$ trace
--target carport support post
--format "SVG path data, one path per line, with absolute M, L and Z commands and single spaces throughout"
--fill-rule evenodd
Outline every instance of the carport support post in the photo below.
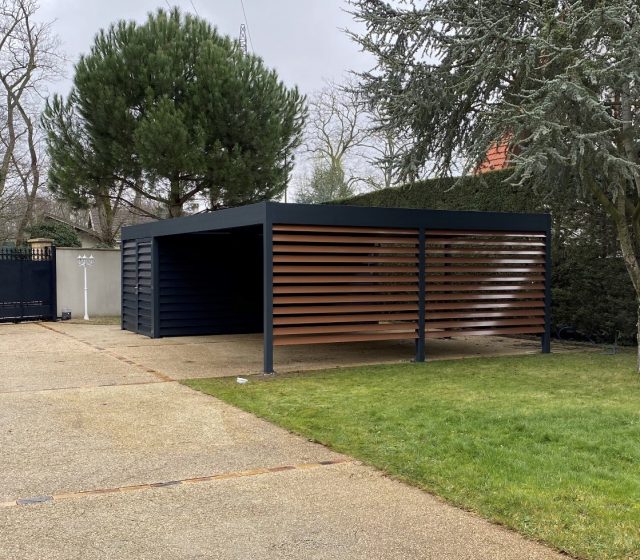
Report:
M 273 374 L 273 270 L 273 228 L 267 207 L 267 214 L 263 226 L 263 344 L 264 374 Z
M 551 251 L 551 216 L 547 214 L 548 224 L 547 222 L 545 241 L 545 286 L 544 309 L 544 331 L 541 342 L 542 348 L 542 353 L 550 353 L 551 349 L 551 270 L 552 266 Z
M 419 277 L 418 288 L 418 329 L 416 341 L 416 353 L 415 362 L 425 362 L 425 309 L 426 265 L 426 256 L 425 229 L 420 226 L 419 233 L 418 254 L 419 270 L 418 279 Z

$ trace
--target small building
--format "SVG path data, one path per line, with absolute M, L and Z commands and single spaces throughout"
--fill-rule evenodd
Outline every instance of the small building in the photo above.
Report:
M 100 237 L 95 231 L 89 228 L 85 228 L 78 225 L 77 224 L 51 214 L 44 214 L 41 221 L 46 224 L 62 224 L 67 226 L 75 231 L 80 242 L 80 246 L 83 248 L 96 248 L 100 243 Z
M 416 361 L 424 361 L 429 339 L 474 335 L 540 335 L 543 353 L 550 349 L 550 215 L 373 208 L 264 202 L 205 214 L 126 227 L 122 231 L 122 328 L 151 337 L 263 332 L 265 372 L 273 372 L 273 346 L 404 339 L 415 340 Z

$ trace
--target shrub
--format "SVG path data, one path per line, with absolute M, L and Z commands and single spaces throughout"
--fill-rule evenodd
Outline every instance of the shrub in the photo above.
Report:
M 29 231 L 30 238 L 48 238 L 53 239 L 54 245 L 62 247 L 80 247 L 81 243 L 76 231 L 69 225 L 62 223 L 54 222 L 56 223 L 41 223 L 33 225 Z

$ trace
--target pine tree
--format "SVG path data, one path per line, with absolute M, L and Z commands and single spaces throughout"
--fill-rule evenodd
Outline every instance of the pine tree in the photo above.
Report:
M 431 0 L 420 3 L 403 1 L 390 4 L 381 0 L 351 0 L 354 16 L 366 24 L 366 33 L 353 37 L 379 60 L 375 70 L 362 76 L 362 86 L 368 97 L 385 114 L 389 129 L 410 130 L 416 142 L 398 165 L 406 175 L 429 159 L 436 160 L 438 171 L 447 172 L 459 157 L 465 159 L 467 171 L 476 167 L 491 144 L 509 139 L 515 166 L 510 181 L 530 181 L 533 186 L 568 189 L 578 187 L 598 200 L 615 226 L 622 255 L 637 296 L 640 320 L 640 49 L 640 4 L 635 0 L 540 0 L 533 2 L 506 0 Z
M 82 57 L 76 65 L 72 92 L 66 100 L 56 97 L 48 105 L 44 118 L 52 164 L 49 183 L 60 195 L 78 204 L 102 202 L 104 206 L 122 200 L 134 205 L 136 194 L 164 206 L 169 217 L 181 216 L 185 204 L 199 197 L 206 199 L 211 209 L 243 204 L 276 197 L 284 191 L 293 163 L 293 151 L 299 143 L 304 115 L 304 100 L 297 90 L 285 87 L 274 71 L 267 69 L 259 57 L 243 53 L 236 42 L 221 36 L 207 21 L 175 10 L 168 13 L 160 9 L 143 24 L 121 21 L 98 33 L 89 54 Z

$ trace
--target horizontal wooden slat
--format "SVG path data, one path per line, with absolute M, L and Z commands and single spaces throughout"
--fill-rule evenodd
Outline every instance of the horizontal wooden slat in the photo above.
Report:
M 523 291 L 519 291 L 515 293 L 500 293 L 496 294 L 490 293 L 480 293 L 470 294 L 466 293 L 460 294 L 431 294 L 427 295 L 426 300 L 428 302 L 434 301 L 457 300 L 487 300 L 510 299 L 525 299 L 544 298 L 544 292 L 530 291 L 532 292 Z
M 317 326 L 302 326 L 274 327 L 274 336 L 289 335 L 301 335 L 316 334 L 339 333 L 376 332 L 409 332 L 413 333 L 417 328 L 417 322 L 412 323 L 374 324 L 340 324 Z
M 458 266 L 445 267 L 439 266 L 432 266 L 428 268 L 428 272 L 447 272 L 452 273 L 463 272 L 465 273 L 470 272 L 485 273 L 489 272 L 502 273 L 526 273 L 530 272 L 535 273 L 540 273 L 544 271 L 544 266 L 536 267 L 503 267 L 481 266 L 472 267 Z
M 453 329 L 471 327 L 493 327 L 518 325 L 525 326 L 544 325 L 544 319 L 540 318 L 520 317 L 522 318 L 504 319 L 498 319 L 458 321 L 435 321 L 426 323 L 426 327 L 427 331 L 438 329 Z
M 530 301 L 514 301 L 502 302 L 498 301 L 492 302 L 483 302 L 463 301 L 448 303 L 430 303 L 427 308 L 427 313 L 431 310 L 443 310 L 466 309 L 488 309 L 493 308 L 500 309 L 523 308 L 544 308 L 544 301 L 538 300 L 532 300 Z
M 475 311 L 475 312 L 467 310 L 447 312 L 427 312 L 426 317 L 427 322 L 434 320 L 445 319 L 461 319 L 502 317 L 507 318 L 521 316 L 544 316 L 544 309 L 510 309 L 502 311 Z
M 418 281 L 416 275 L 398 276 L 388 276 L 384 275 L 374 276 L 328 276 L 314 275 L 312 276 L 275 276 L 273 279 L 274 284 L 299 284 L 342 283 L 356 283 L 360 282 L 389 283 L 414 283 Z
M 308 315 L 337 314 L 341 313 L 348 314 L 358 313 L 409 312 L 417 312 L 417 303 L 407 304 L 394 304 L 388 303 L 377 305 L 373 304 L 355 305 L 331 305 L 275 307 L 273 311 L 274 315 Z
M 499 290 L 510 291 L 544 289 L 544 283 L 526 283 L 519 285 L 489 285 L 467 284 L 460 284 L 454 285 L 440 284 L 426 285 L 426 292 L 461 292 L 484 291 L 495 291 Z
M 371 284 L 367 285 L 348 284 L 344 285 L 304 285 L 300 286 L 288 285 L 273 286 L 273 294 L 301 294 L 320 293 L 324 294 L 335 293 L 379 293 L 418 292 L 419 289 L 417 285 L 389 285 Z
M 472 248 L 466 249 L 442 247 L 429 247 L 427 253 L 430 254 L 447 254 L 490 255 L 538 255 L 545 256 L 545 250 L 519 250 L 497 249 L 482 249 Z
M 401 234 L 418 235 L 417 230 L 413 229 L 383 228 L 372 227 L 350 226 L 297 225 L 281 224 L 277 224 L 273 226 L 273 231 L 317 232 L 344 233 L 357 233 L 361 232 L 371 234 Z
M 345 295 L 291 296 L 275 296 L 272 301 L 276 306 L 289 304 L 308 303 L 325 303 L 329 304 L 334 303 L 362 302 L 367 303 L 373 303 L 409 301 L 417 302 L 418 298 L 417 294 L 411 293 L 405 294 L 397 294 Z
M 435 238 L 426 239 L 428 246 L 427 250 L 428 252 L 431 245 L 453 245 L 472 246 L 476 245 L 487 246 L 496 246 L 503 247 L 507 246 L 516 247 L 545 247 L 545 242 L 535 241 L 499 241 L 485 240 L 467 239 Z
M 311 235 L 287 234 L 279 233 L 273 235 L 273 239 L 274 243 L 280 243 L 284 242 L 289 243 L 323 243 L 354 244 L 367 243 L 376 244 L 380 243 L 395 244 L 402 244 L 406 245 L 419 243 L 417 237 L 413 238 L 409 238 L 398 236 L 382 236 L 378 237 L 369 235 L 361 236 L 353 235 L 347 236 Z
M 333 274 L 345 273 L 417 273 L 419 268 L 411 266 L 377 266 L 373 265 L 369 266 L 365 265 L 357 266 L 301 265 L 274 265 L 273 270 L 274 274 L 293 273 L 301 274 L 318 273 L 335 273 Z
M 416 333 L 390 333 L 372 333 L 352 334 L 330 335 L 300 336 L 286 336 L 274 337 L 274 346 L 299 345 L 326 343 L 359 342 L 371 341 L 416 339 Z
M 367 263 L 371 264 L 382 263 L 399 263 L 418 264 L 418 257 L 389 256 L 349 255 L 321 255 L 283 254 L 278 254 L 273 257 L 274 263 L 319 263 L 323 262 L 332 263 Z
M 426 230 L 425 233 L 428 236 L 440 236 L 445 235 L 468 236 L 481 236 L 504 237 L 526 237 L 545 238 L 546 234 L 543 232 L 515 232 L 496 230 Z
M 426 265 L 428 268 L 431 263 L 455 263 L 478 264 L 544 264 L 546 259 L 540 258 L 524 258 L 520 259 L 508 258 L 497 258 L 475 257 L 435 257 L 427 256 L 426 261 Z
M 424 333 L 426 338 L 446 338 L 458 336 L 503 336 L 517 334 L 540 334 L 544 332 L 544 326 L 536 326 L 534 327 L 516 327 L 493 329 L 465 330 L 455 331 L 448 330 L 444 331 L 436 331 Z
M 367 314 L 331 315 L 293 316 L 279 316 L 274 318 L 274 325 L 308 324 L 309 323 L 315 324 L 332 323 L 360 323 L 386 321 L 392 320 L 397 321 L 418 321 L 418 314 L 414 312 L 412 313 L 399 313 L 387 314 L 383 313 Z
M 319 254 L 334 253 L 343 254 L 347 253 L 352 254 L 388 254 L 415 255 L 418 251 L 417 247 L 395 247 L 385 246 L 363 245 L 359 246 L 353 245 L 349 246 L 345 245 L 336 246 L 316 245 L 295 245 L 279 244 L 275 243 L 273 250 L 274 253 L 308 253 Z
M 490 276 L 453 274 L 438 273 L 440 274 L 427 274 L 427 281 L 429 284 L 433 283 L 478 282 L 540 282 L 545 280 L 544 274 L 530 274 L 518 276 L 508 275 Z

